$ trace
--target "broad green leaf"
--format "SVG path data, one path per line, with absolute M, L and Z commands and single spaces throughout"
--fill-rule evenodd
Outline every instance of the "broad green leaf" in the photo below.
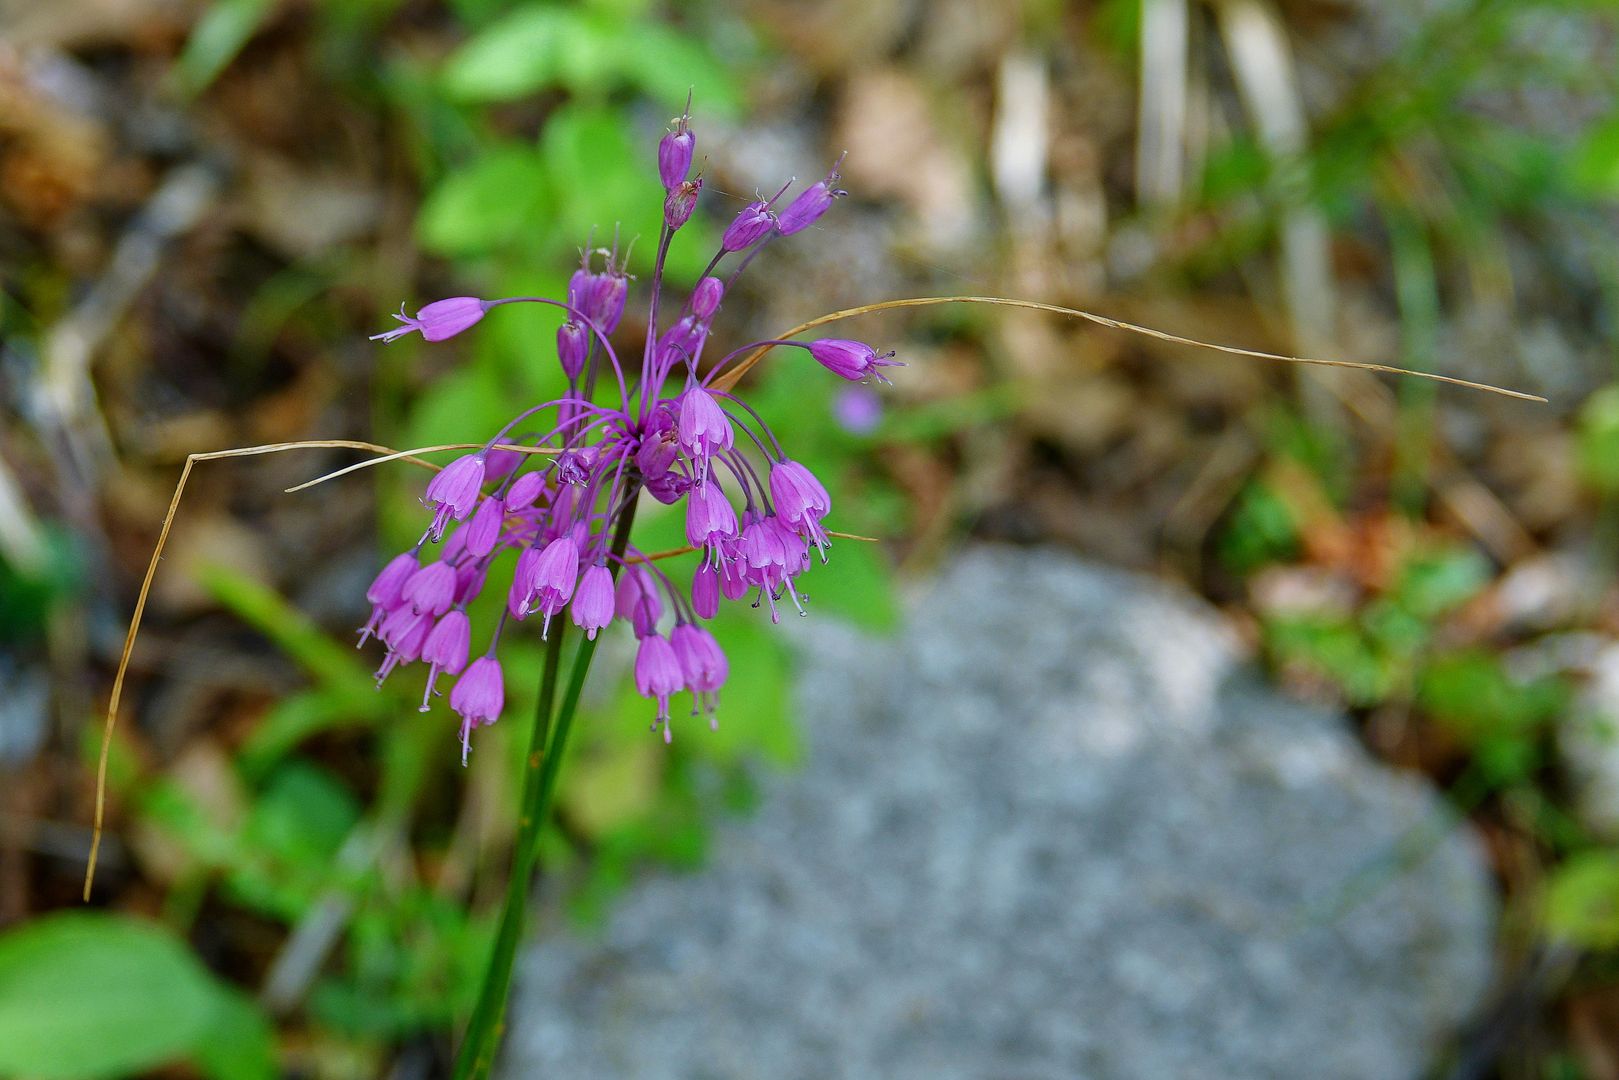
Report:
M 196 1046 L 193 1056 L 201 1071 L 213 1080 L 272 1080 L 279 1075 L 275 1057 L 274 1030 L 267 1018 L 251 998 L 231 988 L 221 986 L 218 991 L 215 1011 Z
M 1610 493 L 1619 492 L 1619 385 L 1609 385 L 1592 394 L 1581 411 L 1578 426 L 1578 458 L 1582 473 L 1588 483 L 1601 492 Z
M 126 917 L 86 912 L 50 915 L 0 936 L 0 1074 L 42 1080 L 82 1080 L 127 1076 L 184 1057 L 205 1035 L 216 1017 L 221 994 L 213 979 L 180 941 L 158 925 Z
M 1547 894 L 1546 918 L 1548 929 L 1584 947 L 1605 949 L 1619 946 L 1619 853 L 1608 851 L 1591 851 L 1574 855 L 1554 871 Z
M 492 149 L 469 164 L 448 174 L 426 197 L 418 218 L 419 240 L 425 248 L 449 257 L 475 256 L 506 249 L 542 250 L 553 233 L 551 190 L 546 162 L 533 146 L 506 144 Z
M 215 0 L 200 18 L 175 65 L 174 76 L 181 92 L 188 97 L 200 93 L 224 70 L 257 31 L 274 6 L 273 0 Z
M 897 626 L 900 608 L 894 591 L 894 575 L 886 554 L 880 545 L 858 540 L 834 540 L 827 564 L 822 565 L 812 551 L 812 570 L 798 581 L 799 586 L 809 597 L 808 609 L 814 615 L 825 614 L 844 619 L 868 630 L 889 631 Z

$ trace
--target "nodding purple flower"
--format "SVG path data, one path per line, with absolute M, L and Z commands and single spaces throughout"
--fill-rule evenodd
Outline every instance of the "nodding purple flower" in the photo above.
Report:
M 560 326 L 557 332 L 557 348 L 560 365 L 570 382 L 577 380 L 584 368 L 588 356 L 591 337 L 589 330 L 571 319 Z
M 372 605 L 371 617 L 360 632 L 358 646 L 363 646 L 367 639 L 376 634 L 382 621 L 389 612 L 401 605 L 403 584 L 419 569 L 417 553 L 413 550 L 396 556 L 386 564 L 367 590 L 366 598 Z
M 544 488 L 544 474 L 537 472 L 531 472 L 519 476 L 511 485 L 504 500 L 507 511 L 514 514 L 526 511 L 532 507 Z
M 657 624 L 662 614 L 662 604 L 656 586 L 649 573 L 640 567 L 627 567 L 619 580 L 616 591 L 615 608 L 617 616 L 630 621 L 637 637 L 642 638 L 655 633 Z
M 699 281 L 692 293 L 690 304 L 692 312 L 700 321 L 709 321 L 717 311 L 724 296 L 725 286 L 721 280 L 712 276 L 706 276 Z
M 821 551 L 824 562 L 828 538 L 820 523 L 831 508 L 830 495 L 809 470 L 799 463 L 783 459 L 772 466 L 769 478 L 771 496 L 780 518 Z
M 457 578 L 455 569 L 449 564 L 441 560 L 428 564 L 415 571 L 406 581 L 401 591 L 401 599 L 413 612 L 437 617 L 447 611 L 455 601 Z
M 734 438 L 731 422 L 711 393 L 699 386 L 692 386 L 682 394 L 678 421 L 679 443 L 682 449 L 702 467 L 713 454 L 733 448 Z
M 455 336 L 480 321 L 489 308 L 489 303 L 476 297 L 461 296 L 432 302 L 419 310 L 414 317 L 407 315 L 402 307 L 400 312 L 394 316 L 402 325 L 372 336 L 371 340 L 390 342 L 413 332 L 420 332 L 426 341 L 437 342 Z
M 679 662 L 686 687 L 691 690 L 699 708 L 708 713 L 711 729 L 717 729 L 718 693 L 728 676 L 728 661 L 722 648 L 707 629 L 693 623 L 679 623 L 671 633 L 671 644 Z
M 760 600 L 768 603 L 773 622 L 780 622 L 776 602 L 784 591 L 789 595 L 800 614 L 804 614 L 802 599 L 793 584 L 793 578 L 804 569 L 806 549 L 802 540 L 774 516 L 755 515 L 742 532 L 739 550 L 746 563 L 745 577 L 749 584 L 760 590 Z
M 760 199 L 748 204 L 727 228 L 722 236 L 721 245 L 724 251 L 732 253 L 743 251 L 774 230 L 776 226 L 776 218 L 767 200 Z
M 615 614 L 616 604 L 615 587 L 611 573 L 606 566 L 598 563 L 587 569 L 581 577 L 570 607 L 570 616 L 574 624 L 586 632 L 587 639 L 594 640 L 598 631 L 609 625 Z
M 840 178 L 839 168 L 844 158 L 840 156 L 825 178 L 800 193 L 778 217 L 777 229 L 781 235 L 786 236 L 799 232 L 813 224 L 825 213 L 835 199 L 845 196 L 847 192 L 835 188 Z
M 905 366 L 891 359 L 895 352 L 879 354 L 871 346 L 861 342 L 843 339 L 819 339 L 806 345 L 813 358 L 829 370 L 845 379 L 858 382 L 871 378 L 883 383 L 889 382 L 881 373 L 880 368 L 890 366 Z
M 491 300 L 460 296 L 429 304 L 376 338 L 391 341 L 414 331 L 435 342 L 472 327 L 497 305 L 532 300 L 564 309 L 555 345 L 568 388 L 556 399 L 524 408 L 479 451 L 451 462 L 428 483 L 424 499 L 432 518 L 421 540 L 382 569 L 365 593 L 372 610 L 359 638 L 377 638 L 387 648 L 377 678 L 420 659 L 428 666 L 422 706 L 429 707 L 443 678 L 455 679 L 449 703 L 460 716 L 464 763 L 473 728 L 495 722 L 505 702 L 497 646 L 510 618 L 543 613 L 542 637 L 563 610 L 589 641 L 618 619 L 630 624 L 640 642 L 634 666 L 636 688 L 658 702 L 658 721 L 669 739 L 669 697 L 685 687 L 712 719 L 729 661 L 701 620 L 715 618 L 724 600 L 768 604 L 773 621 L 784 598 L 804 610 L 799 578 L 811 568 L 811 544 L 826 557 L 831 496 L 810 471 L 791 459 L 766 421 L 713 373 L 749 348 L 723 350 L 726 359 L 698 373 L 715 315 L 740 270 L 778 238 L 806 230 L 838 199 L 839 164 L 778 211 L 784 192 L 748 203 L 723 232 L 720 248 L 682 306 L 663 293 L 670 245 L 694 213 L 704 180 L 692 174 L 695 141 L 687 109 L 658 144 L 658 175 L 664 186 L 664 225 L 651 271 L 644 351 L 628 357 L 609 340 L 625 315 L 630 280 L 627 250 L 586 245 L 567 285 L 566 303 L 533 297 Z M 687 538 L 700 552 L 688 595 L 620 533 L 642 493 L 683 510 Z M 801 344 L 821 366 L 852 382 L 880 381 L 893 360 L 860 342 L 831 339 Z M 511 572 L 506 610 L 485 655 L 469 662 L 472 628 L 468 612 L 488 583 Z M 443 543 L 438 560 L 420 564 L 420 548 L 429 540 Z M 667 603 L 675 624 L 666 637 L 658 632 Z
M 416 612 L 406 605 L 392 611 L 382 622 L 378 635 L 388 648 L 383 663 L 375 674 L 375 680 L 379 686 L 398 665 L 413 663 L 418 658 L 433 621 L 432 615 Z
M 662 724 L 666 744 L 672 739 L 669 723 L 669 697 L 681 690 L 684 684 L 684 675 L 678 658 L 670 641 L 654 633 L 641 638 L 634 666 L 634 678 L 637 691 L 643 696 L 656 699 L 658 710 L 653 729 Z
M 690 218 L 695 208 L 698 196 L 703 184 L 703 178 L 699 177 L 694 180 L 685 180 L 670 190 L 664 205 L 664 218 L 666 226 L 671 230 L 679 230 Z
M 572 535 L 562 535 L 553 540 L 527 565 L 527 576 L 513 582 L 514 593 L 520 583 L 525 597 L 524 614 L 535 611 L 543 613 L 542 638 L 547 637 L 550 619 L 566 606 L 574 591 L 579 572 L 579 553 L 577 544 Z M 519 561 L 519 574 L 524 570 L 524 563 Z
M 705 562 L 719 558 L 719 542 L 737 536 L 737 520 L 735 511 L 710 470 L 703 482 L 695 484 L 687 496 L 686 536 L 689 544 L 705 551 Z
M 470 732 L 474 727 L 491 725 L 497 721 L 504 705 L 504 687 L 502 670 L 498 660 L 486 655 L 473 661 L 456 683 L 450 694 L 451 708 L 461 716 L 462 765 L 465 766 L 470 747 Z
M 490 554 L 498 541 L 505 515 L 504 502 L 497 496 L 489 496 L 482 500 L 468 522 L 458 532 L 464 535 L 465 551 L 480 559 Z
M 720 576 L 718 568 L 711 563 L 706 561 L 699 564 L 694 574 L 691 592 L 692 610 L 702 619 L 712 619 L 717 615 L 720 596 Z
M 660 179 L 665 189 L 673 189 L 686 180 L 693 157 L 695 138 L 691 130 L 689 110 L 673 121 L 674 127 L 661 138 L 658 149 L 658 164 Z
M 439 674 L 457 675 L 466 667 L 470 645 L 470 620 L 462 609 L 452 609 L 439 619 L 428 633 L 421 648 L 420 660 L 430 665 L 420 712 L 430 711 L 430 698 L 435 694 L 434 686 Z
M 448 520 L 463 521 L 471 511 L 479 496 L 485 473 L 484 457 L 480 452 L 458 458 L 443 469 L 428 483 L 424 501 L 436 510 L 429 532 L 434 540 L 441 539 Z

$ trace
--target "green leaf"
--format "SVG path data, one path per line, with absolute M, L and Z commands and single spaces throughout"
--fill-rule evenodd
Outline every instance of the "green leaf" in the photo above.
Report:
M 274 1030 L 267 1018 L 252 999 L 232 988 L 220 987 L 213 1016 L 196 1047 L 194 1054 L 197 1065 L 211 1080 L 273 1080 L 278 1074 L 275 1053 Z
M 526 250 L 543 250 L 553 231 L 551 190 L 546 162 L 533 146 L 510 144 L 494 147 L 468 165 L 450 173 L 426 196 L 417 221 L 420 243 L 431 252 L 452 257 L 468 257 L 516 247 Z
M 1588 130 L 1573 155 L 1572 173 L 1576 187 L 1589 195 L 1601 198 L 1619 197 L 1619 116 L 1612 116 Z
M 707 115 L 731 115 L 737 110 L 738 96 L 733 75 L 699 42 L 658 24 L 615 13 L 529 5 L 483 29 L 454 53 L 445 65 L 442 82 L 448 96 L 466 103 L 503 102 L 551 88 L 562 88 L 580 97 L 599 97 L 614 88 L 627 85 L 652 97 L 669 110 L 682 108 L 689 90 Z
M 130 1075 L 183 1057 L 207 1035 L 218 1014 L 220 993 L 213 979 L 181 942 L 160 926 L 126 917 L 84 912 L 50 915 L 0 937 L 0 1074 L 42 1080 L 89 1080 Z
M 608 44 L 581 12 L 558 7 L 529 5 L 484 29 L 459 48 L 446 63 L 442 81 L 447 95 L 466 102 L 490 102 L 508 100 L 557 84 L 578 90 L 600 87 L 610 76 L 615 64 Z
M 1580 412 L 1578 427 L 1578 457 L 1581 473 L 1591 486 L 1604 493 L 1619 492 L 1619 385 L 1610 385 L 1593 393 Z
M 880 545 L 860 540 L 835 540 L 827 564 L 821 565 L 816 557 L 811 571 L 800 580 L 800 585 L 810 598 L 809 608 L 813 614 L 826 613 L 849 621 L 868 630 L 891 631 L 898 625 L 899 607 L 894 588 L 892 567 Z
M 274 6 L 271 0 L 215 0 L 202 15 L 175 65 L 173 75 L 182 94 L 188 97 L 196 95 L 209 86 L 255 34 Z
M 1547 891 L 1546 920 L 1549 929 L 1585 947 L 1606 949 L 1619 946 L 1619 854 L 1611 851 L 1591 851 L 1574 855 L 1554 871 Z

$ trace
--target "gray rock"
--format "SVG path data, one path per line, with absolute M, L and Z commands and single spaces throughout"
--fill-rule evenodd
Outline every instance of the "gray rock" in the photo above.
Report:
M 880 643 L 822 624 L 805 633 L 799 708 L 811 749 L 804 771 L 776 782 L 755 817 L 721 829 L 710 866 L 693 876 L 656 876 L 624 896 L 596 941 L 554 930 L 524 958 L 506 1075 L 665 1078 L 935 1078 L 1414 1077 L 1430 1064 L 1488 986 L 1496 906 L 1476 844 L 1423 785 L 1372 763 L 1336 717 L 1279 697 L 1251 681 L 1213 611 L 1148 580 L 1087 566 L 1061 554 L 983 548 L 963 556 L 918 602 L 900 638 Z

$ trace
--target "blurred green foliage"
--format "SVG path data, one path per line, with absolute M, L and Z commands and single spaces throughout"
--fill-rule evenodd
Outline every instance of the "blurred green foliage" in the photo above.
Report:
M 300 666 L 308 685 L 272 704 L 222 756 L 185 759 L 168 769 L 150 768 L 115 744 L 110 784 L 131 808 L 143 858 L 162 868 L 164 927 L 90 916 L 40 924 L 0 938 L 0 1072 L 42 1076 L 111 1076 L 182 1059 L 212 1078 L 274 1076 L 272 1024 L 263 1007 L 226 988 L 187 953 L 181 939 L 214 904 L 278 927 L 284 940 L 273 959 L 335 933 L 294 993 L 322 1074 L 372 1074 L 389 1047 L 420 1032 L 448 1032 L 470 1010 L 494 935 L 487 885 L 505 870 L 505 826 L 469 828 L 474 818 L 511 822 L 518 763 L 526 747 L 542 659 L 537 643 L 515 640 L 506 647 L 507 717 L 479 737 L 472 770 L 457 770 L 454 719 L 418 712 L 420 680 L 393 679 L 378 692 L 362 659 L 272 590 L 232 570 L 204 566 L 197 577 L 214 599 Z M 581 245 L 639 241 L 643 281 L 664 198 L 653 167 L 656 135 L 691 93 L 704 116 L 726 118 L 739 110 L 746 48 L 721 62 L 701 37 L 661 22 L 642 0 L 451 4 L 463 40 L 446 55 L 430 56 L 382 44 L 395 0 L 334 0 L 314 11 L 315 53 L 331 80 L 400 127 L 423 191 L 414 239 L 439 286 L 486 295 L 561 295 Z M 679 720 L 673 749 L 648 734 L 649 706 L 629 687 L 623 657 L 598 664 L 562 786 L 559 822 L 541 837 L 548 872 L 568 884 L 567 909 L 579 921 L 595 920 L 641 864 L 693 867 L 701 861 L 713 817 L 752 805 L 751 766 L 790 767 L 801 750 L 789 703 L 790 657 L 767 612 L 736 605 L 715 624 L 732 667 L 714 734 Z M 463 339 L 429 353 L 412 340 L 379 353 L 374 432 L 397 446 L 459 441 L 499 429 L 520 401 L 545 400 L 563 388 L 551 344 L 556 315 L 512 306 Z M 850 464 L 874 444 L 831 423 L 831 382 L 770 373 L 761 380 L 758 403 L 801 459 L 839 491 L 836 526 L 869 534 L 891 533 L 903 520 L 902 500 Z M 831 566 L 808 576 L 813 608 L 882 630 L 897 618 L 887 564 L 873 544 L 838 542 Z M 224 0 L 208 8 L 170 75 L 183 96 L 203 94 L 277 9 L 261 0 Z M 244 315 L 235 364 L 263 354 L 278 322 L 359 264 L 347 259 L 293 267 L 269 281 Z M 384 549 L 412 543 L 420 531 L 419 473 L 377 474 Z M 51 597 L 73 580 L 69 565 L 36 582 L 0 578 L 0 623 L 38 628 Z M 699 214 L 671 250 L 665 279 L 677 288 L 693 281 L 717 243 L 717 230 Z M 682 520 L 659 507 L 646 513 L 636 541 L 646 551 L 684 545 Z M 84 1045 L 79 1057 L 7 1034 L 6 1023 Z M 506 589 L 493 582 L 472 613 L 476 625 L 493 626 Z M 693 572 L 689 557 L 660 564 L 677 577 Z
M 45 917 L 0 937 L 0 1073 L 49 1080 L 90 1080 L 123 1077 L 180 1059 L 189 1060 L 211 1080 L 266 1080 L 277 1075 L 270 1026 L 249 999 L 208 972 L 179 937 L 163 926 L 131 918 L 80 911 Z

